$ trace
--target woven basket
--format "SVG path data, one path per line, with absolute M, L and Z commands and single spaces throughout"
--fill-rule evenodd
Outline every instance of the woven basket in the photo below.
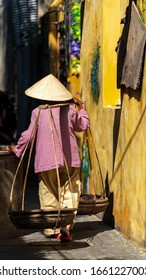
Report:
M 77 214 L 80 215 L 90 215 L 99 213 L 105 211 L 109 203 L 107 197 L 104 198 L 98 195 L 97 194 L 94 198 L 94 195 L 83 195 L 83 193 L 80 197 L 80 199 Z
M 38 229 L 53 228 L 58 227 L 56 228 L 68 226 L 66 225 L 71 224 L 72 224 L 74 219 L 74 215 L 73 210 L 77 210 L 76 209 L 72 209 L 66 208 L 68 209 L 62 209 L 58 215 L 58 210 L 49 211 L 37 209 L 35 210 L 29 210 L 11 211 L 9 214 L 11 220 L 14 225 L 19 229 Z

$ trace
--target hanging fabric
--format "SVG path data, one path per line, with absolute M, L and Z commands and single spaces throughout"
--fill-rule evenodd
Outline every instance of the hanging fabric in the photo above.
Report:
M 141 79 L 142 72 L 142 68 L 144 56 L 145 47 L 146 39 L 146 28 L 142 20 L 142 16 L 140 15 L 138 10 L 133 0 L 132 2 L 131 8 L 127 9 L 127 16 L 125 20 L 125 25 L 123 31 L 123 33 L 119 41 L 118 51 L 118 55 L 117 76 L 118 74 L 117 81 L 117 87 L 119 88 L 123 85 L 127 88 L 131 88 L 135 90 L 139 88 Z
M 87 132 L 85 132 L 84 135 L 83 143 L 82 148 L 82 164 L 81 168 L 82 178 L 83 183 L 84 193 L 88 193 L 89 182 L 90 172 L 90 162 L 89 149 L 87 139 Z

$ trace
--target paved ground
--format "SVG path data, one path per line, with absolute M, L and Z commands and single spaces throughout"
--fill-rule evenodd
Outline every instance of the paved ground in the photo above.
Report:
M 130 241 L 125 238 L 117 231 L 104 224 L 96 215 L 92 216 L 77 216 L 77 220 L 72 233 L 72 241 L 69 243 L 62 243 L 57 240 L 50 240 L 45 237 L 41 231 L 37 231 L 33 232 L 28 231 L 28 233 L 18 238 L 2 240 L 0 240 L 0 260 L 30 260 L 28 259 L 36 260 L 40 259 L 41 260 L 146 260 L 146 251 L 138 247 Z

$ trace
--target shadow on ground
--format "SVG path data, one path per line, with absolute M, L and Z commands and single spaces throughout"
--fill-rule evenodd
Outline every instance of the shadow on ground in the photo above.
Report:
M 45 237 L 42 231 L 36 231 L 31 233 L 29 232 L 25 235 L 15 239 L 0 240 L 0 260 L 15 260 L 20 259 L 18 260 L 41 259 L 71 259 L 71 254 L 72 256 L 71 250 L 75 254 L 79 252 L 83 255 L 86 249 L 91 246 L 89 240 L 100 233 L 106 230 L 110 230 L 110 228 L 100 221 L 94 220 L 96 221 L 84 221 L 84 218 L 79 218 L 75 225 L 71 233 L 72 237 L 72 241 L 63 243 L 57 240 L 51 240 Z M 81 252 L 83 249 L 83 253 Z
M 82 222 L 77 222 L 74 227 L 72 231 L 73 239 L 78 240 L 86 239 L 88 238 L 92 238 L 96 235 L 100 233 L 106 231 L 111 230 L 113 229 L 103 223 L 102 221 L 80 221 Z

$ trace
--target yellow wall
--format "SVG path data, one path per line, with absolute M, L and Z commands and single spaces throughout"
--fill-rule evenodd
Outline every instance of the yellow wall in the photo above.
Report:
M 106 107 L 115 107 L 121 104 L 120 99 L 120 90 L 119 90 L 115 87 L 116 83 L 116 68 L 117 54 L 114 50 L 116 46 L 117 42 L 117 38 L 119 38 L 120 34 L 120 26 L 119 22 L 120 16 L 120 1 L 114 0 L 112 1 L 112 5 L 110 0 L 105 0 L 107 1 L 103 1 L 103 15 L 102 19 L 103 23 L 103 40 L 102 44 L 103 52 L 103 69 L 102 67 L 103 75 L 103 106 Z
M 120 23 L 121 18 L 125 16 L 126 7 L 130 2 L 125 0 L 118 1 L 85 0 L 85 9 L 83 31 L 81 54 L 81 79 L 83 99 L 85 100 L 86 106 L 91 122 L 91 130 L 99 159 L 100 167 L 102 171 L 102 176 L 106 187 L 109 187 L 109 194 L 110 206 L 105 213 L 103 218 L 106 222 L 110 223 L 114 221 L 114 226 L 118 228 L 121 232 L 144 247 L 146 246 L 146 186 L 146 116 L 145 112 L 146 108 L 146 68 L 144 72 L 141 96 L 139 91 L 123 91 L 122 93 L 116 89 L 116 57 L 115 48 L 123 27 Z M 93 101 L 91 90 L 91 69 L 93 49 L 97 41 L 101 44 L 100 84 L 100 94 L 98 104 Z M 89 190 L 93 192 L 93 181 L 96 180 L 96 191 L 99 192 L 101 188 L 101 181 L 98 164 L 96 160 L 90 136 L 89 138 L 91 158 L 93 167 L 90 179 Z M 121 109 L 113 109 L 108 106 L 112 106 L 119 97 L 119 93 L 122 97 L 122 105 Z M 142 0 L 137 2 L 142 8 Z

